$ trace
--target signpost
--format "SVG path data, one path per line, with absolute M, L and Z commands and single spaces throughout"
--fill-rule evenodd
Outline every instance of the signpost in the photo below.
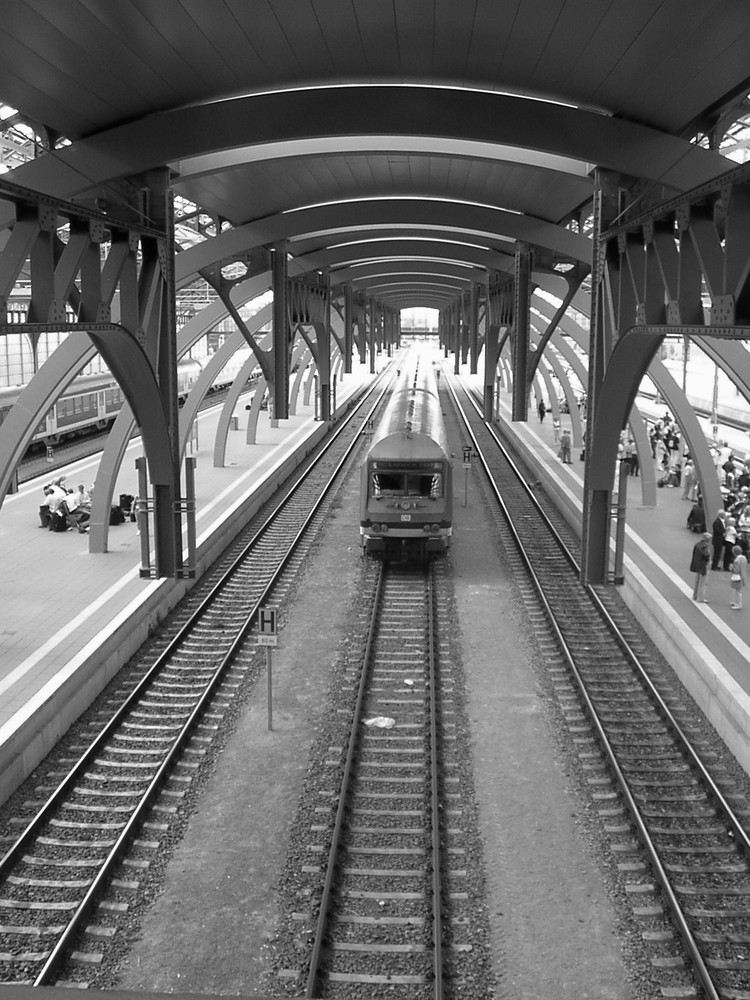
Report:
M 266 647 L 267 685 L 267 710 L 268 720 L 267 725 L 268 731 L 272 731 L 272 647 L 278 646 L 277 623 L 277 609 L 272 607 L 260 607 L 258 614 L 258 644 Z
M 468 487 L 468 472 L 471 467 L 471 457 L 472 451 L 471 446 L 463 446 L 463 467 L 465 471 L 464 484 L 464 499 L 463 506 L 467 507 Z

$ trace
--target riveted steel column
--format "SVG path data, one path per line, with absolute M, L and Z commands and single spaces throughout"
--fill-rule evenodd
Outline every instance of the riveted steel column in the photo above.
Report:
M 529 346 L 531 284 L 532 250 L 528 245 L 518 243 L 515 255 L 515 277 L 514 334 L 512 344 L 513 387 L 512 410 L 512 420 L 517 421 L 526 421 L 528 416 L 528 395 L 526 385 L 526 373 L 528 364 Z
M 318 350 L 318 367 L 320 378 L 321 406 L 320 416 L 322 421 L 330 421 L 332 413 L 331 398 L 331 317 L 330 280 L 328 273 L 325 274 L 326 290 L 323 322 L 314 324 Z
M 272 416 L 274 420 L 289 418 L 289 339 L 289 322 L 287 302 L 287 246 L 285 240 L 273 247 L 272 279 L 273 283 L 273 311 L 272 328 L 274 379 Z
M 605 291 L 605 265 L 601 236 L 617 217 L 619 192 L 616 176 L 610 172 L 597 169 L 595 173 L 593 249 L 590 336 L 587 402 L 586 455 L 591 457 L 600 385 L 602 385 L 611 346 L 611 322 Z M 612 490 L 594 489 L 591 484 L 592 465 L 588 461 L 584 471 L 581 578 L 584 583 L 597 584 L 607 583 L 609 564 L 609 542 L 612 496 Z
M 465 293 L 460 298 L 459 317 L 460 345 L 461 357 L 461 364 L 465 366 L 468 364 L 471 333 L 470 328 L 470 299 Z
M 369 322 L 368 337 L 368 344 L 370 359 L 370 373 L 374 374 L 376 370 L 376 309 L 374 300 L 370 299 L 367 304 L 367 313 Z
M 454 374 L 458 375 L 460 373 L 461 355 L 461 302 L 459 298 L 453 302 L 451 306 L 451 319 L 452 343 L 454 354 Z
M 354 331 L 353 300 L 353 292 L 351 284 L 346 284 L 344 290 L 344 374 L 352 373 L 353 367 Z
M 182 505 L 180 493 L 180 466 L 179 401 L 177 377 L 177 335 L 174 262 L 175 254 L 173 194 L 169 186 L 169 173 L 167 169 L 149 174 L 149 208 L 151 216 L 166 233 L 159 261 L 162 275 L 156 372 L 166 420 L 171 454 L 171 469 L 166 476 L 161 470 L 151 470 L 154 495 L 155 572 L 157 577 L 180 577 L 183 564 L 182 541 Z
M 470 374 L 478 374 L 479 334 L 479 293 L 480 285 L 473 283 L 470 294 L 469 319 L 469 348 Z

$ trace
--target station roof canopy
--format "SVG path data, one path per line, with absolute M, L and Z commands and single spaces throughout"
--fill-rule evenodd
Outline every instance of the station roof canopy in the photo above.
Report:
M 299 271 L 327 269 L 335 285 L 344 281 L 394 307 L 441 306 L 488 275 L 511 271 L 518 242 L 534 247 L 536 266 L 557 270 L 592 260 L 588 231 L 595 166 L 614 171 L 642 204 L 674 195 L 714 178 L 735 165 L 717 146 L 730 124 L 748 113 L 750 6 L 745 0 L 132 0 L 4 0 L 0 28 L 0 101 L 18 112 L 6 134 L 30 122 L 41 152 L 6 175 L 24 186 L 117 213 L 153 168 L 170 167 L 181 221 L 178 235 L 200 266 L 218 235 L 230 233 L 213 255 L 252 258 L 252 250 L 284 242 Z

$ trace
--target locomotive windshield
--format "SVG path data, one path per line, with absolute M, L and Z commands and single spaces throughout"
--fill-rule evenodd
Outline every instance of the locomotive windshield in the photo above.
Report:
M 436 499 L 442 497 L 442 474 L 438 472 L 397 471 L 376 471 L 371 474 L 371 494 L 374 498 L 398 496 L 412 496 Z

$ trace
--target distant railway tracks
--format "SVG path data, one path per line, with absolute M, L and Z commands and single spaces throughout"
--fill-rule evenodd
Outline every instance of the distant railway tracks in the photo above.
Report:
M 707 750 L 706 723 L 647 643 L 628 624 L 629 616 L 611 588 L 585 588 L 578 581 L 574 539 L 560 518 L 527 483 L 467 396 L 454 394 L 487 478 L 487 495 L 507 557 L 514 566 L 555 686 L 560 707 L 578 751 L 623 886 L 650 957 L 653 986 L 669 995 L 745 1000 L 750 997 L 750 844 L 746 830 L 750 815 L 747 800 L 734 794 L 732 780 Z
M 14 822 L 22 830 L 0 863 L 0 981 L 34 985 L 86 981 L 86 968 L 96 968 L 116 930 L 118 917 L 138 891 L 139 873 L 146 869 L 222 719 L 257 660 L 254 630 L 259 606 L 280 599 L 280 591 L 288 587 L 341 485 L 378 397 L 361 403 L 342 423 L 323 452 L 310 457 L 296 480 L 285 488 L 271 509 L 255 519 L 212 571 L 197 584 L 169 620 L 168 632 L 157 641 L 158 655 L 122 671 L 98 704 L 104 706 L 90 722 L 96 735 L 44 767 L 48 778 Z

